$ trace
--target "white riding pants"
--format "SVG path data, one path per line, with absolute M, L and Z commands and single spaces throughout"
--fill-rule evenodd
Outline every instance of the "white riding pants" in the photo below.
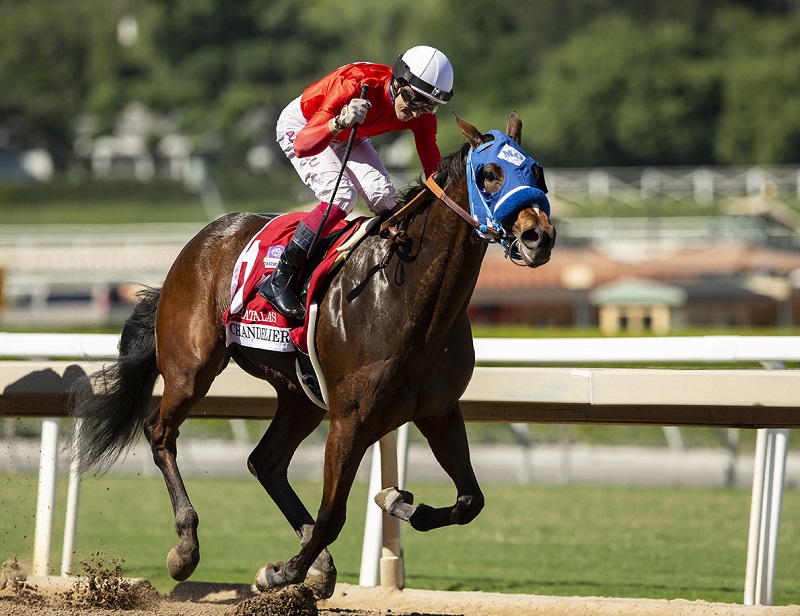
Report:
M 369 138 L 355 138 L 346 168 L 336 192 L 334 205 L 350 214 L 360 194 L 374 215 L 392 209 L 397 203 L 398 197 L 385 167 Z M 276 129 L 277 142 L 304 182 L 321 202 L 330 203 L 332 193 L 341 169 L 347 143 L 334 140 L 325 150 L 314 156 L 299 158 L 294 154 L 294 141 L 297 133 L 308 123 L 300 110 L 300 97 L 289 104 L 279 116 Z

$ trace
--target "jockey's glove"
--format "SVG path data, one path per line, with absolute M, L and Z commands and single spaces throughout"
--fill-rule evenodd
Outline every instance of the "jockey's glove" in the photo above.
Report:
M 337 130 L 344 130 L 353 126 L 353 125 L 362 123 L 371 104 L 368 100 L 360 98 L 354 98 L 348 104 L 344 106 L 339 114 L 334 119 L 334 125 Z

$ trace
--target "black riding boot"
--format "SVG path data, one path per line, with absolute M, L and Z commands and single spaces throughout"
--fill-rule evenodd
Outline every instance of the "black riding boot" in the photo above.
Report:
M 276 268 L 260 287 L 258 293 L 271 304 L 276 311 L 287 317 L 303 320 L 305 316 L 305 308 L 298 298 L 292 285 L 296 283 L 297 272 L 307 260 L 307 248 L 297 242 L 298 236 L 297 231 L 283 253 Z

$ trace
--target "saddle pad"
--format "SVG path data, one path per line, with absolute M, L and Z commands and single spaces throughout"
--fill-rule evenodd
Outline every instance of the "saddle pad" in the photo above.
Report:
M 250 241 L 240 255 L 233 270 L 231 285 L 231 305 L 223 314 L 222 318 L 226 333 L 226 347 L 234 343 L 241 346 L 279 352 L 293 352 L 296 348 L 308 354 L 306 338 L 307 321 L 300 325 L 294 320 L 288 319 L 273 309 L 271 305 L 258 294 L 258 289 L 277 265 L 284 250 L 305 213 L 299 212 L 281 215 L 269 221 Z M 351 221 L 341 221 L 331 233 L 341 232 L 334 242 L 332 242 L 319 265 L 311 272 L 305 300 L 308 315 L 310 302 L 323 292 L 337 256 L 336 248 L 347 240 L 366 218 L 362 217 Z

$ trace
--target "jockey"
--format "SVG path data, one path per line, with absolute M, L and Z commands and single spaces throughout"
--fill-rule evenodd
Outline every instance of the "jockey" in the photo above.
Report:
M 305 309 L 292 286 L 297 273 L 305 262 L 315 236 L 324 237 L 352 210 L 360 194 L 372 212 L 378 214 L 394 208 L 399 200 L 388 173 L 369 138 L 392 131 L 411 130 L 414 134 L 416 149 L 426 177 L 433 173 L 442 158 L 436 141 L 437 127 L 435 112 L 452 97 L 453 69 L 447 57 L 439 50 L 426 46 L 416 46 L 398 56 L 393 66 L 361 62 L 345 65 L 312 84 L 283 110 L 277 122 L 277 141 L 307 186 L 312 189 L 320 203 L 302 219 L 274 271 L 260 287 L 259 292 L 283 316 L 304 319 Z M 354 124 L 358 124 L 356 138 L 333 203 L 331 197 L 342 163 L 349 135 Z M 361 86 L 369 85 L 366 99 L 360 98 Z M 330 203 L 331 207 L 323 228 L 319 229 Z

